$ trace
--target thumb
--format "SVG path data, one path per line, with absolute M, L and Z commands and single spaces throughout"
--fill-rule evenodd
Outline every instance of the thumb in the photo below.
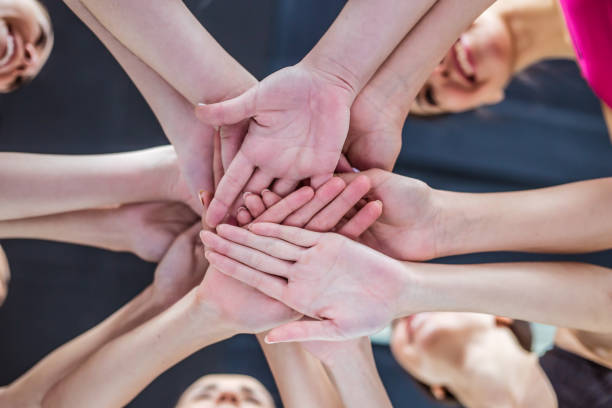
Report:
M 332 320 L 314 321 L 309 321 L 303 320 L 301 321 L 291 322 L 271 330 L 265 338 L 265 341 L 269 344 L 285 342 L 297 342 L 317 340 L 326 341 L 339 341 L 346 340 L 340 333 L 338 328 Z
M 256 114 L 255 105 L 257 90 L 257 85 L 248 90 L 240 96 L 219 103 L 207 104 L 200 103 L 196 106 L 195 113 L 197 118 L 204 123 L 213 126 L 222 126 L 235 124 Z

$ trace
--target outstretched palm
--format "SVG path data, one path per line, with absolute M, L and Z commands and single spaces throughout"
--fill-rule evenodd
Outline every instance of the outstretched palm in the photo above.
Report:
M 258 187 L 265 188 L 276 178 L 294 182 L 311 177 L 315 186 L 330 178 L 335 168 L 348 131 L 352 95 L 350 91 L 336 84 L 322 74 L 299 64 L 279 71 L 269 76 L 256 86 L 237 98 L 216 104 L 200 106 L 197 111 L 198 117 L 206 123 L 216 126 L 222 126 L 240 122 L 246 118 L 252 118 L 248 132 L 240 149 L 220 183 L 207 215 L 207 222 L 213 226 L 220 222 L 238 196 L 245 189 L 250 178 Z

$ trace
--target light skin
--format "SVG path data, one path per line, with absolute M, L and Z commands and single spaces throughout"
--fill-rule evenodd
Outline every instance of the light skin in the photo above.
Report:
M 202 234 L 209 262 L 222 272 L 256 288 L 316 321 L 293 322 L 272 330 L 266 339 L 271 342 L 317 340 L 343 340 L 375 333 L 395 318 L 421 311 L 465 311 L 487 313 L 587 330 L 612 331 L 612 321 L 606 312 L 611 307 L 609 293 L 612 281 L 609 269 L 592 265 L 573 263 L 525 263 L 466 265 L 423 264 L 397 261 L 347 238 L 333 233 L 320 233 L 276 224 L 256 223 L 247 231 L 224 225 L 217 228 L 217 234 L 206 232 Z M 566 301 L 569 296 L 575 300 L 570 308 Z M 521 302 L 516 302 L 517 293 L 521 293 Z
M 599 251 L 609 249 L 612 241 L 612 224 L 609 204 L 612 200 L 612 179 L 604 178 L 533 190 L 513 192 L 475 194 L 436 190 L 417 180 L 380 170 L 372 170 L 361 173 L 369 178 L 372 188 L 367 197 L 379 200 L 384 204 L 385 211 L 380 219 L 360 238 L 361 242 L 396 259 L 405 260 L 427 260 L 439 257 L 476 252 L 507 251 L 558 253 L 573 253 Z M 349 182 L 359 175 L 344 174 L 339 176 Z M 588 208 L 588 218 L 584 215 Z
M 392 406 L 376 370 L 369 339 L 364 338 L 342 342 L 316 342 L 269 344 L 265 343 L 263 333 L 258 338 L 267 357 L 286 406 L 328 406 L 332 407 L 345 406 L 375 406 L 379 407 Z M 325 227 L 319 220 L 326 223 L 328 230 L 333 228 L 346 236 L 357 238 L 379 217 L 381 208 L 378 202 L 371 202 L 356 210 L 351 208 L 362 199 L 368 187 L 366 178 L 358 178 L 345 187 L 340 178 L 334 178 L 317 190 L 312 200 L 289 216 L 276 205 L 280 197 L 269 191 L 262 196 L 250 195 L 244 200 L 248 207 L 244 210 L 255 223 L 265 220 L 319 230 Z M 304 378 L 285 374 L 279 367 L 291 372 L 299 366 L 319 371 Z M 315 383 L 306 388 L 310 390 L 317 389 L 316 393 L 295 392 L 304 387 L 283 385 L 293 381 Z M 324 365 L 325 371 L 311 358 L 309 354 L 315 357 Z M 348 213 L 355 214 L 347 222 L 343 217 L 349 217 Z
M 66 346 L 59 356 L 46 360 L 59 361 L 59 367 L 65 367 L 75 349 L 83 349 L 77 367 L 72 365 L 61 372 L 62 381 L 36 387 L 37 393 L 30 393 L 34 385 L 26 386 L 32 381 L 20 381 L 22 385 L 9 387 L 9 392 L 0 395 L 17 402 L 19 397 L 39 395 L 43 407 L 63 406 L 80 406 L 84 403 L 92 404 L 90 396 L 94 388 L 101 397 L 95 401 L 94 406 L 123 406 L 163 371 L 192 353 L 207 345 L 242 332 L 260 332 L 300 316 L 295 311 L 245 285 L 209 268 L 204 280 L 196 289 L 189 291 L 200 282 L 205 264 L 201 260 L 202 249 L 194 245 L 194 235 L 200 227 L 196 225 L 177 240 L 158 268 L 153 286 L 147 293 L 155 299 L 154 305 L 173 305 L 146 323 L 112 336 L 106 334 L 112 323 L 105 323 L 82 337 L 87 340 L 75 340 L 78 347 Z M 314 194 L 306 189 L 296 192 L 273 205 L 269 216 L 284 218 L 309 201 Z M 282 347 L 271 353 L 276 354 L 275 361 L 288 361 L 292 347 Z M 46 374 L 33 376 L 38 381 L 49 381 L 58 377 L 35 368 L 33 372 Z M 287 395 L 317 395 L 303 386 L 300 391 L 285 391 Z M 211 200 L 210 194 L 204 193 L 201 201 L 205 209 Z M 133 321 L 123 313 L 110 321 Z M 295 373 L 295 367 L 291 367 L 293 374 L 308 378 L 310 371 Z M 182 251 L 172 251 L 175 245 L 186 248 Z M 311 383 L 316 387 L 322 380 L 314 379 Z M 305 383 L 295 379 L 288 384 Z M 146 350 L 146 353 L 135 353 L 134 350 Z M 286 368 L 279 371 L 286 377 Z M 184 274 L 177 274 L 176 269 L 183 270 Z M 286 406 L 307 407 L 302 404 Z M 294 358 L 305 359 L 294 354 Z
M 213 226 L 220 222 L 247 183 L 255 183 L 263 186 L 271 184 L 274 179 L 281 177 L 279 191 L 290 188 L 301 179 L 310 178 L 315 188 L 331 177 L 348 132 L 351 106 L 358 94 L 407 33 L 436 2 L 428 1 L 412 3 L 389 1 L 384 4 L 358 1 L 350 1 L 345 7 L 329 30 L 310 53 L 299 64 L 276 72 L 238 98 L 216 104 L 199 106 L 197 113 L 204 122 L 217 126 L 234 123 L 252 117 L 249 130 L 240 149 L 219 186 L 206 221 Z
M 514 75 L 531 65 L 546 59 L 575 59 L 574 52 L 564 19 L 557 0 L 500 0 L 478 18 L 460 37 L 428 79 L 417 97 L 413 112 L 420 115 L 460 112 L 500 102 L 504 97 L 504 90 Z
M 190 204 L 192 208 L 199 210 L 199 205 L 192 198 L 179 172 L 175 153 L 170 145 L 133 152 L 99 155 L 70 156 L 17 153 L 0 153 L 0 182 L 3 187 L 3 193 L 0 199 L 0 220 L 18 219 L 95 208 L 111 207 L 119 204 L 154 201 L 182 201 Z
M 177 301 L 202 280 L 205 264 L 197 263 L 195 256 L 198 245 L 196 239 L 199 228 L 199 222 L 179 236 L 156 269 L 153 284 L 104 321 L 92 329 L 51 353 L 26 373 L 0 392 L 0 402 L 13 407 L 43 407 L 43 400 L 53 387 L 74 371 L 94 353 L 108 343 L 147 321 Z M 198 248 L 201 255 L 202 248 Z
M 480 314 L 439 312 L 419 314 L 395 321 L 391 342 L 391 350 L 398 363 L 413 376 L 430 387 L 431 392 L 435 398 L 443 400 L 449 390 L 467 408 L 501 407 L 530 407 L 557 408 L 556 397 L 550 383 L 538 362 L 537 356 L 522 349 L 510 329 L 493 316 Z
M 212 374 L 203 377 L 192 384 L 182 395 L 177 403 L 176 408 L 214 408 L 228 405 L 237 408 L 274 408 L 274 403 L 272 397 L 262 384 L 254 378 L 242 375 L 220 374 Z
M 125 251 L 133 253 L 146 261 L 155 262 L 160 260 L 176 237 L 187 228 L 197 221 L 198 217 L 186 204 L 175 202 L 149 202 L 151 203 L 130 204 L 110 209 L 86 210 L 29 218 L 4 221 L 0 221 L 0 239 L 39 239 L 91 246 L 113 251 Z
M 40 71 L 49 57 L 53 44 L 53 34 L 49 17 L 43 6 L 35 0 L 0 0 L 0 93 L 5 93 L 13 91 L 32 80 Z

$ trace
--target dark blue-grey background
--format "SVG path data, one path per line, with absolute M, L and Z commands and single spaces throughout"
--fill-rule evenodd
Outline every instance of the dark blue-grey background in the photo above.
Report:
M 498 191 L 531 188 L 612 175 L 612 151 L 598 105 L 572 63 L 560 62 L 537 66 L 511 85 L 506 103 L 479 112 L 429 120 L 409 119 L 404 130 L 404 147 L 395 171 L 422 179 L 434 187 L 462 191 Z M 0 151 L 83 154 L 126 151 L 167 143 L 150 110 L 120 68 L 102 46 L 61 2 L 46 0 L 55 26 L 56 44 L 53 55 L 38 80 L 15 94 L 0 97 Z M 90 248 L 34 241 L 3 241 L 14 274 L 7 302 L 0 310 L 0 384 L 8 384 L 52 350 L 102 320 L 150 283 L 154 266 L 127 254 L 116 254 Z M 222 1 L 194 0 L 186 2 L 225 48 L 260 79 L 279 68 L 297 62 L 317 41 L 343 5 L 342 0 L 226 0 Z M 129 407 L 170 407 L 184 388 L 201 375 L 212 372 L 246 373 L 257 377 L 272 390 L 276 390 L 264 360 L 252 336 L 240 336 L 201 351 L 159 377 Z M 395 406 L 431 407 L 413 387 L 407 375 L 395 364 L 387 348 L 375 347 L 379 370 Z M 449 262 L 474 262 L 521 259 L 549 259 L 533 255 L 489 254 L 454 258 Z M 612 266 L 612 253 L 602 253 L 573 258 Z

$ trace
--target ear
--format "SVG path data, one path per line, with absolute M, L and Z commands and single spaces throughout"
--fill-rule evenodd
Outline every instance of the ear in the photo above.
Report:
M 501 327 L 509 327 L 515 321 L 511 318 L 499 316 L 495 316 L 495 320 L 496 326 Z
M 435 399 L 439 401 L 445 399 L 446 397 L 446 392 L 444 388 L 442 386 L 438 385 L 432 385 L 431 387 L 430 385 L 430 390 Z

